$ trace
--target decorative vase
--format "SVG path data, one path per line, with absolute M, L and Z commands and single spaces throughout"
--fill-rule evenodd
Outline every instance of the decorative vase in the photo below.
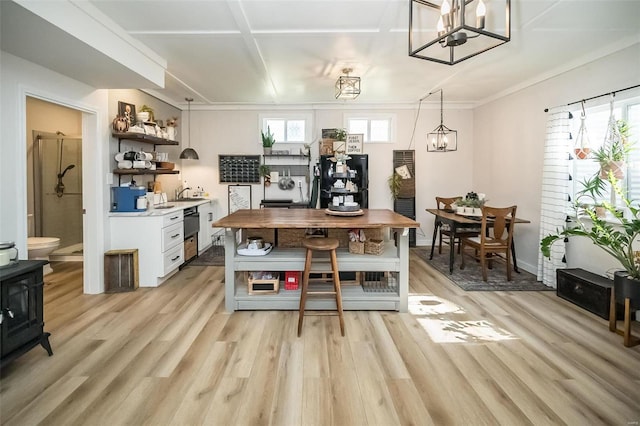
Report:
M 126 117 L 122 116 L 116 116 L 116 117 L 113 121 L 113 130 L 118 133 L 127 132 L 129 128 L 129 121 Z
M 176 140 L 176 127 L 172 126 L 168 126 L 167 128 L 166 126 L 167 138 L 168 139 L 173 141 Z
M 272 152 L 272 148 L 270 147 L 263 147 L 263 151 L 264 155 L 270 155 Z

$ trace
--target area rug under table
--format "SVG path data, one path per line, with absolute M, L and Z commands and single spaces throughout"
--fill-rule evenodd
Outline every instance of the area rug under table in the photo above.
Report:
M 465 258 L 465 269 L 461 271 L 460 266 L 461 259 L 459 255 L 455 256 L 453 273 L 449 274 L 449 247 L 443 247 L 442 254 L 438 254 L 435 248 L 433 259 L 429 261 L 430 247 L 417 247 L 411 249 L 414 253 L 449 279 L 458 286 L 466 291 L 539 291 L 556 290 L 538 281 L 534 275 L 521 269 L 519 274 L 512 270 L 512 281 L 507 281 L 505 261 L 501 259 L 493 261 L 493 269 L 488 269 L 488 282 L 483 281 L 480 263 L 471 257 Z

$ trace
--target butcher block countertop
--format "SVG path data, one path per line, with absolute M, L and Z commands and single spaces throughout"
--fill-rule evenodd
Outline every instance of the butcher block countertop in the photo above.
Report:
M 326 213 L 324 209 L 294 209 L 265 208 L 250 210 L 239 210 L 215 222 L 212 226 L 218 228 L 340 228 L 348 229 L 353 228 L 377 228 L 381 227 L 404 228 L 416 228 L 420 226 L 418 222 L 387 209 L 363 209 L 364 214 L 360 216 L 335 216 Z

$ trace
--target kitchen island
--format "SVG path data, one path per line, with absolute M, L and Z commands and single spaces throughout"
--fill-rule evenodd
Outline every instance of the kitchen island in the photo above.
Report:
M 246 272 L 257 271 L 300 271 L 304 270 L 305 252 L 303 248 L 275 246 L 268 255 L 260 256 L 244 256 L 237 254 L 238 241 L 244 238 L 241 231 L 245 229 L 317 229 L 344 230 L 345 236 L 349 229 L 363 229 L 390 228 L 395 234 L 395 240 L 386 240 L 381 255 L 350 253 L 347 247 L 340 247 L 337 251 L 339 271 L 359 271 L 378 272 L 384 275 L 387 286 L 380 291 L 367 291 L 363 285 L 343 286 L 342 292 L 344 310 L 394 310 L 406 313 L 408 306 L 408 262 L 409 258 L 408 241 L 409 228 L 419 227 L 419 222 L 385 209 L 364 209 L 362 216 L 336 216 L 327 214 L 325 210 L 307 209 L 275 209 L 265 208 L 257 210 L 239 210 L 213 223 L 212 227 L 225 228 L 225 306 L 228 311 L 270 309 L 298 310 L 300 290 L 281 290 L 275 294 L 248 294 Z M 314 272 L 330 272 L 329 261 L 319 255 L 314 257 Z M 333 309 L 330 301 L 309 300 L 308 309 Z

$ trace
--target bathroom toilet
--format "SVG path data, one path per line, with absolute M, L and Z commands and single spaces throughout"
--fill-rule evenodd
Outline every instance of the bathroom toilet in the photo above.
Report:
M 31 259 L 48 260 L 49 254 L 58 248 L 60 244 L 60 238 L 52 237 L 27 237 L 28 258 Z M 51 272 L 53 271 L 48 263 L 44 268 L 44 274 Z

